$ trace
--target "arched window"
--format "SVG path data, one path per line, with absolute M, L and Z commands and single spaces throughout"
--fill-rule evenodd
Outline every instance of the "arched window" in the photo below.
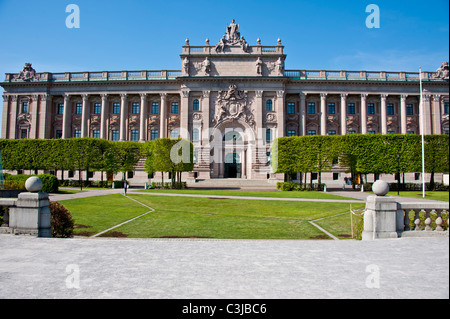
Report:
M 199 100 L 197 99 L 196 98 L 193 102 L 193 111 L 199 111 Z
M 273 111 L 273 101 L 270 99 L 266 101 L 266 111 Z
M 224 136 L 223 140 L 226 141 L 242 141 L 242 135 L 237 131 L 228 131 Z

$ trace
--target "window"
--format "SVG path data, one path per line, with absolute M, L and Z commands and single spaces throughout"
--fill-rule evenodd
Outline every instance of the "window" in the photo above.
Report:
M 64 104 L 58 104 L 57 107 L 57 114 L 59 115 L 63 115 L 64 113 Z
M 193 111 L 199 111 L 200 106 L 199 104 L 199 100 L 197 99 L 196 98 L 193 102 Z
M 112 130 L 112 141 L 119 141 L 119 130 Z
M 269 165 L 271 165 L 272 155 L 271 157 L 271 152 L 266 152 L 266 155 L 267 165 L 271 166 Z
M 140 103 L 132 103 L 132 114 L 139 114 L 139 111 Z
M 178 114 L 179 110 L 179 106 L 178 102 L 173 102 L 171 106 L 171 113 L 176 114 Z
M 444 134 L 449 135 L 450 131 L 449 130 L 445 130 L 444 133 Z
M 354 130 L 350 130 L 349 129 L 348 134 L 356 134 L 356 131 Z
M 444 102 L 444 114 L 449 114 L 449 102 Z
M 389 131 L 386 133 L 391 134 L 395 134 L 395 131 Z
M 25 139 L 28 138 L 28 133 L 27 129 L 21 129 L 21 139 Z
M 157 102 L 153 102 L 152 105 L 152 114 L 159 114 L 159 103 Z
M 100 130 L 93 130 L 93 138 L 100 138 Z
M 273 101 L 270 99 L 266 101 L 266 111 L 273 111 Z
M 192 136 L 192 141 L 199 141 L 199 130 L 195 128 L 194 127 Z
M 370 116 L 371 115 L 375 114 L 375 104 L 373 103 L 368 103 L 367 110 L 368 108 L 367 112 Z
M 151 130 L 151 140 L 155 140 L 155 139 L 159 138 L 159 132 L 156 128 L 156 130 Z
M 94 114 L 101 114 L 101 104 L 99 103 L 95 103 L 94 106 Z
M 82 105 L 81 103 L 77 103 L 76 106 L 75 114 L 79 115 L 82 114 Z
M 329 130 L 328 133 L 328 135 L 336 135 L 336 130 Z
M 406 115 L 413 115 L 414 113 L 413 104 L 407 104 L 406 107 Z
M 376 131 L 370 130 L 372 131 L 368 131 L 368 134 L 376 134 Z
M 288 102 L 288 114 L 295 114 L 295 103 L 291 102 Z
M 28 102 L 22 102 L 22 113 L 28 113 Z
M 308 114 L 314 114 L 316 113 L 316 109 L 315 104 L 314 102 L 310 102 L 309 104 L 308 102 Z
M 62 130 L 56 130 L 56 136 L 55 134 L 56 139 L 58 139 L 62 138 Z
M 333 175 L 333 180 L 336 180 L 334 181 L 339 180 L 339 173 L 334 172 Z
M 271 129 L 267 129 L 266 132 L 266 140 L 267 142 L 271 142 L 272 140 L 272 131 Z
M 120 103 L 113 103 L 113 114 L 120 114 Z
M 328 114 L 335 114 L 336 112 L 335 103 L 328 103 Z
M 348 114 L 350 115 L 354 115 L 356 111 L 355 104 L 356 103 L 349 103 L 347 108 L 348 110 Z
M 81 130 L 75 130 L 74 137 L 76 138 L 80 138 L 81 136 Z
M 178 129 L 174 129 L 171 131 L 170 138 L 178 138 L 179 136 L 179 131 Z
M 316 135 L 316 130 L 308 130 L 308 135 Z
M 131 130 L 131 141 L 138 141 L 139 139 L 139 130 Z
M 71 178 L 75 177 L 74 176 L 74 171 L 70 170 L 68 173 L 68 177 Z
M 394 104 L 387 104 L 387 115 L 394 115 Z
M 296 131 L 294 130 L 288 130 L 287 135 L 289 137 L 296 136 Z
M 420 175 L 422 174 L 418 173 L 415 173 L 415 178 L 416 182 L 418 180 L 420 180 Z
M 407 134 L 415 134 L 415 132 L 413 131 L 407 131 Z

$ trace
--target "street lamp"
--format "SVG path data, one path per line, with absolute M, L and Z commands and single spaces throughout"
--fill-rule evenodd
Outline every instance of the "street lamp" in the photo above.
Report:
M 397 160 L 397 193 L 399 196 L 400 184 L 400 153 L 398 153 L 396 154 Z

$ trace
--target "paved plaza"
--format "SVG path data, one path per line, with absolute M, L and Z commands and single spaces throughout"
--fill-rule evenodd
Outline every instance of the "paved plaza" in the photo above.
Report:
M 219 298 L 271 299 L 348 298 L 356 299 L 377 298 L 449 298 L 449 238 L 405 238 L 362 242 L 351 240 L 314 240 L 308 241 L 286 240 L 221 240 L 159 239 L 48 239 L 9 235 L 0 235 L 0 298 L 175 298 L 188 299 Z

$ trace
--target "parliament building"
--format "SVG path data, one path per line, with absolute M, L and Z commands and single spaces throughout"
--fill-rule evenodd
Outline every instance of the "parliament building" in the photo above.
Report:
M 227 27 L 223 36 L 212 44 L 208 38 L 203 45 L 193 45 L 186 39 L 180 55 L 180 70 L 153 70 L 50 73 L 37 71 L 27 62 L 21 72 L 14 74 L 6 74 L 5 81 L 0 84 L 4 89 L 1 139 L 91 137 L 119 141 L 145 141 L 166 137 L 183 137 L 192 141 L 195 148 L 194 158 L 195 168 L 189 178 L 206 179 L 237 178 L 255 180 L 280 180 L 280 176 L 272 173 L 270 165 L 272 141 L 278 137 L 289 136 L 349 134 L 449 134 L 449 63 L 444 61 L 436 71 L 419 73 L 405 72 L 329 70 L 286 70 L 284 47 L 280 39 L 273 45 L 263 45 L 258 38 L 255 45 L 248 43 L 233 20 Z M 420 76 L 423 84 L 423 128 L 420 116 Z M 134 178 L 147 179 L 141 166 L 135 173 Z M 335 172 L 330 180 L 340 178 Z

